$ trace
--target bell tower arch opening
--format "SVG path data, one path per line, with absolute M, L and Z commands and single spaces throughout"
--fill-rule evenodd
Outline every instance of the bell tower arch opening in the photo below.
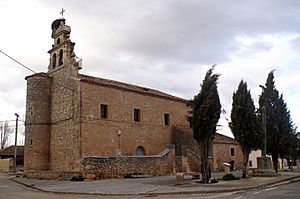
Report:
M 76 56 L 74 50 L 75 43 L 70 40 L 71 27 L 67 25 L 66 25 L 65 21 L 67 20 L 63 19 L 58 19 L 54 20 L 51 26 L 52 32 L 51 36 L 53 39 L 53 43 L 52 47 L 48 52 L 50 55 L 50 61 L 48 69 L 48 73 L 51 73 L 65 67 L 69 67 L 71 72 L 72 76 L 78 74 L 78 70 L 82 68 L 81 67 L 80 63 L 76 60 Z
M 59 54 L 59 66 L 63 65 L 63 51 L 64 50 L 60 49 Z
M 55 69 L 56 65 L 56 53 L 54 53 L 52 57 L 52 69 Z

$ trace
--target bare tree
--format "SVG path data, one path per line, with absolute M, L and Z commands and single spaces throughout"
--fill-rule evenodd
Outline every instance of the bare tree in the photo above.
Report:
M 8 144 L 9 142 L 9 138 L 13 131 L 13 129 L 9 127 L 9 122 L 7 121 L 3 122 L 0 122 L 0 143 L 1 149 L 5 148 Z

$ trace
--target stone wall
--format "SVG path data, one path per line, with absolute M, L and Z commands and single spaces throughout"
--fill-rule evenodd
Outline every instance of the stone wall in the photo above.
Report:
M 184 100 L 169 99 L 158 96 L 151 96 L 145 91 L 139 93 L 129 90 L 125 90 L 116 82 L 112 81 L 116 87 L 108 87 L 88 82 L 81 82 L 82 96 L 82 157 L 97 156 L 112 156 L 116 155 L 119 145 L 123 155 L 128 156 L 132 156 L 136 154 L 136 149 L 140 146 L 144 148 L 146 155 L 154 155 L 159 153 L 167 147 L 171 142 L 171 134 L 174 126 L 187 128 L 188 124 L 186 117 L 188 110 Z M 102 103 L 108 106 L 108 118 L 101 118 L 100 107 Z M 133 118 L 133 109 L 140 109 L 141 117 L 140 122 L 135 122 Z M 169 114 L 170 118 L 170 125 L 164 125 L 164 114 Z M 117 131 L 121 131 L 121 135 L 118 137 Z
M 212 164 L 212 171 L 218 172 L 224 170 L 223 162 L 224 163 L 226 162 L 229 163 L 234 160 L 234 165 L 235 169 L 242 169 L 242 164 L 243 156 L 241 148 L 237 141 L 227 136 L 219 134 L 216 134 L 213 140 L 212 145 L 212 162 L 209 163 Z M 176 163 L 177 171 L 184 171 L 201 172 L 201 157 L 199 147 L 197 143 L 190 141 L 191 145 L 183 145 L 179 144 L 176 148 L 180 147 L 181 155 L 176 157 Z M 234 150 L 234 155 L 231 154 L 231 148 L 235 149 Z
M 25 170 L 47 170 L 49 167 L 49 159 L 50 153 L 49 149 L 50 125 L 51 95 L 52 78 L 51 78 L 45 73 L 38 73 L 31 76 L 26 77 L 27 83 L 26 113 L 25 134 L 24 161 Z
M 229 163 L 232 161 L 234 161 L 234 165 L 235 169 L 241 169 L 242 167 L 243 156 L 241 148 L 239 144 L 230 143 L 232 144 L 226 143 L 214 143 L 213 146 L 213 154 L 214 152 L 213 159 L 213 165 L 214 171 L 223 171 L 224 169 L 223 163 L 225 162 Z M 234 150 L 234 155 L 231 155 L 231 148 L 235 149 Z
M 0 171 L 3 172 L 10 172 L 13 168 L 13 160 L 12 158 L 9 158 L 5 159 L 0 159 Z
M 94 180 L 112 178 L 121 178 L 125 177 L 129 175 L 140 174 L 154 176 L 160 176 L 165 175 L 174 174 L 175 166 L 175 152 L 174 148 L 168 148 L 159 155 L 155 156 L 125 156 L 103 157 L 87 157 L 82 160 L 83 168 L 82 177 L 86 179 L 90 179 Z
M 201 156 L 200 158 L 199 154 L 195 153 L 193 150 L 187 149 L 186 158 L 187 164 L 188 166 L 189 164 L 187 172 L 188 171 L 195 172 L 200 172 L 201 170 Z
M 80 133 L 80 90 L 78 85 L 78 81 L 70 76 L 70 68 L 73 65 L 63 65 L 63 67 L 57 69 L 48 74 L 53 78 L 52 88 L 51 109 L 51 125 L 50 148 L 50 170 L 55 171 L 80 171 L 80 161 L 81 157 L 80 152 L 81 149 L 80 144 L 81 140 Z
M 58 171 L 26 171 L 23 173 L 23 177 L 26 178 L 32 179 L 49 180 L 72 180 L 73 177 L 77 177 L 77 179 L 80 175 L 80 172 L 76 172 Z
M 200 157 L 191 147 L 187 145 L 183 145 L 181 148 L 182 154 L 182 156 L 176 156 L 176 172 L 200 172 L 201 168 L 201 159 Z

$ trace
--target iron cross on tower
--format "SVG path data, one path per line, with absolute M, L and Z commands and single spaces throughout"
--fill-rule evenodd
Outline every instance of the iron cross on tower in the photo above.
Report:
M 65 11 L 63 7 L 61 11 L 62 12 L 58 13 L 62 15 L 62 20 L 63 18 L 63 14 L 66 10 Z

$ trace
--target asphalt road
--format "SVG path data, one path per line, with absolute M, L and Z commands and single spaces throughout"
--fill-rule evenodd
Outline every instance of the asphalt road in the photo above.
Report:
M 192 195 L 189 194 L 185 195 L 171 195 L 157 196 L 153 195 L 145 196 L 138 195 L 126 196 L 112 196 L 94 195 L 90 195 L 68 194 L 59 194 L 47 192 L 40 191 L 32 188 L 27 187 L 11 180 L 7 176 L 0 173 L 0 199 L 80 199 L 102 199 L 106 198 L 113 199 L 140 199 L 153 198 L 172 199 L 176 198 L 181 199 L 185 198 L 188 199 L 199 198 L 203 199 L 207 198 L 220 198 L 220 196 L 228 196 L 228 193 L 224 195 L 225 194 L 214 195 L 216 194 Z
M 300 181 L 292 183 L 291 183 L 279 186 L 269 187 L 264 189 L 256 190 L 245 191 L 234 193 L 231 197 L 227 197 L 225 198 L 238 199 L 285 199 L 299 199 L 300 197 Z
M 296 199 L 300 198 L 300 182 L 297 182 L 279 186 L 258 190 L 242 191 L 238 192 L 224 193 L 198 194 L 174 195 L 166 195 L 132 196 L 113 196 L 89 195 L 67 194 L 60 194 L 45 192 L 33 189 L 20 184 L 13 181 L 9 179 L 9 177 L 0 174 L 0 199 L 57 199 L 105 199 L 103 198 L 115 199 L 119 198 L 126 199 L 136 199 L 140 198 L 144 199 L 149 198 L 174 199 L 199 199 L 197 198 L 206 199 L 220 198 L 227 199 L 239 199 L 248 198 L 246 199 L 255 198 L 276 198 L 281 198 L 279 199 L 287 198 Z

